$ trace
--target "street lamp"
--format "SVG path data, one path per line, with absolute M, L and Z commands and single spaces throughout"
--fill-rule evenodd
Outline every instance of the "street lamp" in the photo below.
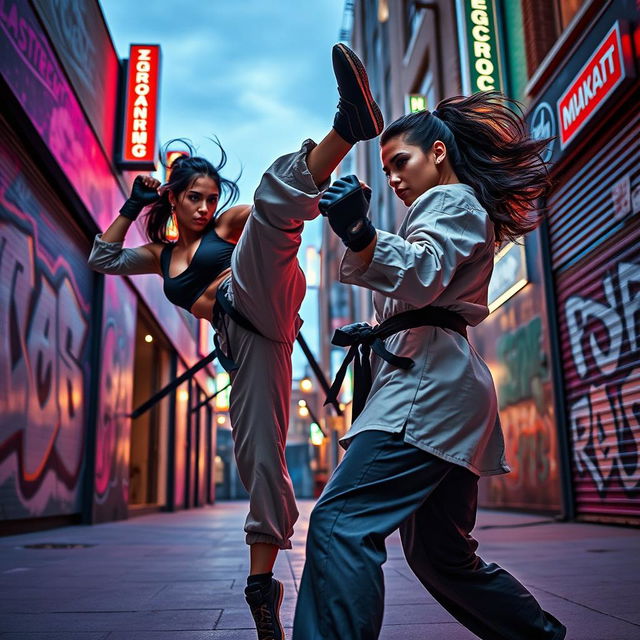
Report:
M 304 400 L 300 400 L 302 401 L 299 401 L 298 414 L 301 417 L 305 417 L 309 416 L 309 410 Z
M 313 384 L 311 380 L 308 376 L 306 376 L 302 379 L 301 379 L 299 384 L 300 388 L 303 392 L 307 393 L 311 392 L 313 388 Z

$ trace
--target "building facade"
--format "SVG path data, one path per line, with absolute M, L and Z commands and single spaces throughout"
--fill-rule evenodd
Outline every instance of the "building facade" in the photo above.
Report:
M 112 521 L 146 509 L 176 509 L 211 503 L 215 496 L 213 463 L 216 446 L 211 407 L 200 402 L 211 392 L 212 369 L 201 371 L 140 417 L 131 420 L 130 412 L 209 352 L 210 330 L 166 301 L 157 276 L 107 277 L 92 272 L 86 264 L 94 234 L 108 226 L 127 195 L 135 172 L 123 170 L 118 160 L 117 143 L 122 68 L 97 2 L 10 0 L 0 6 L 0 90 L 3 97 L 0 118 L 0 486 L 0 529 L 6 533 L 66 523 Z M 145 243 L 139 222 L 130 229 L 127 245 Z

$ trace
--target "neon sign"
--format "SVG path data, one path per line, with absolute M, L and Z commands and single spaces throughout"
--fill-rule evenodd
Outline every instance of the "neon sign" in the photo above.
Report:
M 425 95 L 421 94 L 409 94 L 407 97 L 407 112 L 412 113 L 423 111 L 427 109 L 427 99 Z
M 497 23 L 494 0 L 458 0 L 458 23 L 460 38 L 461 57 L 463 66 L 463 88 L 466 93 L 475 93 L 480 91 L 503 90 L 502 72 L 500 60 Z
M 122 141 L 121 165 L 126 168 L 155 170 L 157 131 L 157 118 L 159 85 L 160 45 L 131 45 L 127 72 L 125 94 L 124 123 Z

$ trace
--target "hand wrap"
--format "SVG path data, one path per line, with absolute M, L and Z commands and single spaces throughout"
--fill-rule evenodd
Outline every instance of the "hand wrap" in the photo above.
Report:
M 318 205 L 320 212 L 327 217 L 332 230 L 340 237 L 345 245 L 353 251 L 358 252 L 366 248 L 376 235 L 376 230 L 367 215 L 372 191 L 367 187 L 363 188 L 356 175 L 349 175 L 335 181 L 324 193 Z
M 157 188 L 147 187 L 144 183 L 141 176 L 137 176 L 133 182 L 132 191 L 130 196 L 120 209 L 119 213 L 130 220 L 135 221 L 143 208 L 152 204 L 160 197 L 157 192 Z

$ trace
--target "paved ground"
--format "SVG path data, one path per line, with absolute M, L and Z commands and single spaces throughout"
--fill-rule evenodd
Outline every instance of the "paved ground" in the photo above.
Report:
M 245 504 L 220 502 L 214 507 L 170 514 L 154 514 L 92 527 L 70 527 L 33 534 L 0 538 L 0 640 L 256 640 L 243 596 L 248 560 L 241 533 Z M 556 523 L 537 516 L 485 511 L 480 514 L 476 532 L 482 556 L 511 570 L 536 596 L 546 608 L 569 626 L 569 640 L 640 640 L 640 536 L 637 529 L 573 523 Z M 382 640 L 462 640 L 474 638 L 429 597 L 406 566 L 397 535 L 389 538 L 389 560 L 385 566 L 387 597 Z M 291 628 L 297 585 L 302 571 L 307 520 L 313 502 L 303 502 L 293 550 L 280 555 L 275 571 L 286 587 L 283 615 L 285 626 Z M 67 549 L 24 547 L 41 543 L 91 545 Z

